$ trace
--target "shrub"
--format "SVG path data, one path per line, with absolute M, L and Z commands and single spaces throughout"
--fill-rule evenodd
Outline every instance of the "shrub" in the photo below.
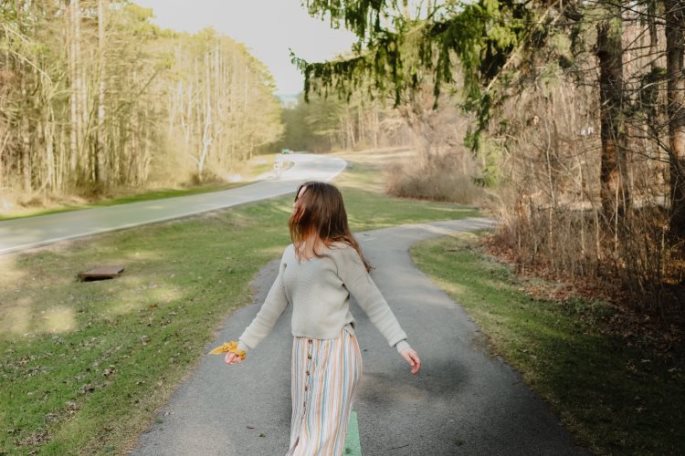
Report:
M 386 170 L 386 192 L 394 196 L 454 202 L 464 204 L 472 204 L 479 200 L 483 193 L 483 189 L 474 183 L 474 166 L 469 157 L 445 153 L 433 155 L 428 159 L 407 161 L 389 166 Z

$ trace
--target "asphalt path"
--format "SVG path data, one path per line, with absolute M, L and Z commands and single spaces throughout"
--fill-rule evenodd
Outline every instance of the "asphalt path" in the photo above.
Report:
M 0 222 L 0 255 L 29 249 L 65 240 L 157 222 L 184 217 L 296 192 L 297 185 L 307 180 L 329 181 L 345 169 L 347 163 L 340 158 L 306 154 L 293 154 L 286 156 L 293 161 L 293 166 L 281 172 L 279 176 L 264 180 L 248 185 L 223 191 L 103 207 L 4 221 Z
M 499 358 L 489 354 L 477 327 L 465 312 L 413 265 L 407 249 L 417 241 L 462 231 L 469 231 L 491 226 L 492 221 L 485 219 L 464 220 L 405 226 L 361 233 L 357 236 L 375 269 L 372 275 L 422 359 L 422 372 L 412 377 L 405 362 L 385 341 L 360 308 L 353 303 L 352 311 L 357 320 L 357 333 L 364 357 L 364 373 L 360 390 L 353 408 L 357 414 L 362 453 L 366 456 L 423 456 L 462 455 L 543 456 L 588 455 L 584 449 L 577 447 L 546 404 L 524 384 L 519 374 Z M 141 435 L 132 456 L 169 455 L 271 456 L 285 454 L 288 446 L 290 411 L 290 313 L 288 308 L 270 336 L 252 351 L 244 363 L 226 367 L 221 356 L 205 356 L 160 412 L 152 426 Z M 238 310 L 226 318 L 214 342 L 206 347 L 207 351 L 224 341 L 237 338 L 256 314 L 277 272 L 277 262 L 273 262 L 260 272 L 253 285 L 256 293 L 254 304 Z

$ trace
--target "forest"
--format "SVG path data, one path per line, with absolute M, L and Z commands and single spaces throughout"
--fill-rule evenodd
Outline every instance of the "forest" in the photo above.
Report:
M 110 0 L 18 0 L 0 2 L 0 191 L 4 204 L 20 203 L 28 195 L 98 194 L 114 188 L 147 188 L 158 183 L 171 184 L 221 179 L 236 163 L 246 159 L 280 138 L 283 130 L 280 104 L 274 93 L 274 81 L 266 66 L 251 55 L 243 45 L 210 29 L 192 35 L 161 29 L 152 23 L 152 11 L 128 1 Z
M 348 97 L 361 93 L 368 98 L 388 100 L 399 109 L 417 134 L 424 181 L 431 181 L 430 170 L 443 170 L 446 159 L 452 170 L 485 187 L 486 200 L 500 222 L 496 238 L 497 248 L 513 260 L 519 270 L 537 270 L 551 277 L 573 279 L 641 314 L 681 319 L 685 302 L 685 75 L 685 0 L 646 0 L 629 2 L 606 0 L 529 2 L 482 0 L 477 2 L 374 0 L 349 1 L 308 0 L 306 4 L 311 14 L 353 31 L 359 39 L 349 55 L 326 62 L 309 62 L 293 56 L 305 76 L 305 94 Z M 460 131 L 461 141 L 445 140 L 427 115 L 428 99 L 438 111 L 450 106 L 461 110 L 461 121 L 452 123 L 451 132 Z

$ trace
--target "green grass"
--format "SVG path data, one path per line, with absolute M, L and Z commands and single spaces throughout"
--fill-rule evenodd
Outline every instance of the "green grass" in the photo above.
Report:
M 130 203 L 183 196 L 220 191 L 221 191 L 245 185 L 245 183 L 221 183 L 205 185 L 184 189 L 164 189 L 138 194 L 113 198 L 94 203 L 93 206 L 110 206 Z
M 418 223 L 427 221 L 461 219 L 480 215 L 476 209 L 452 204 L 402 199 L 392 199 L 358 189 L 349 188 L 344 190 L 349 221 L 353 231 L 362 231 L 392 226 L 401 224 Z
M 508 269 L 483 255 L 477 248 L 477 234 L 467 234 L 458 237 L 427 241 L 414 246 L 412 254 L 417 265 L 467 310 L 488 337 L 492 350 L 502 356 L 521 373 L 528 384 L 545 398 L 581 443 L 600 455 L 685 455 L 685 439 L 683 433 L 685 394 L 685 380 L 682 355 L 665 356 L 633 342 L 630 346 L 623 337 L 609 336 L 603 329 L 615 310 L 600 302 L 589 302 L 577 299 L 561 303 L 530 298 L 523 290 L 522 285 Z
M 250 163 L 244 165 L 246 176 L 244 181 L 232 183 L 220 182 L 209 183 L 185 188 L 164 188 L 152 190 L 143 190 L 139 192 L 130 190 L 123 194 L 107 197 L 98 197 L 92 200 L 75 203 L 64 203 L 51 207 L 37 207 L 33 209 L 26 209 L 5 214 L 0 214 L 0 221 L 47 215 L 97 207 L 104 207 L 146 201 L 221 191 L 243 186 L 252 183 L 257 176 L 273 169 L 273 159 L 277 154 L 258 156 Z
M 249 283 L 261 266 L 278 257 L 289 240 L 286 224 L 293 198 L 287 197 L 168 223 L 152 225 L 72 242 L 30 254 L 0 257 L 0 399 L 0 454 L 74 455 L 125 454 L 137 437 L 154 419 L 156 410 L 168 400 L 172 391 L 204 355 L 204 347 L 216 337 L 214 331 L 230 311 L 252 301 Z M 423 203 L 396 199 L 353 186 L 365 175 L 358 169 L 345 176 L 341 185 L 354 231 L 398 224 L 471 216 L 476 211 L 448 204 Z M 81 283 L 75 279 L 77 273 L 96 264 L 125 264 L 125 274 L 112 281 Z
M 245 185 L 252 182 L 241 182 L 239 183 L 217 183 L 209 184 L 188 188 L 178 188 L 160 189 L 127 195 L 76 204 L 63 204 L 49 209 L 39 208 L 9 215 L 0 215 L 0 221 L 47 215 L 97 207 L 102 207 L 168 198 L 221 191 Z

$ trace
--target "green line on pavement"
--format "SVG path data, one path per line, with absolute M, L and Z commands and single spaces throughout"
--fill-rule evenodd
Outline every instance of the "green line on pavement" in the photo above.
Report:
M 350 417 L 348 427 L 348 432 L 346 438 L 345 444 L 345 448 L 343 454 L 346 456 L 362 456 L 358 424 L 357 415 L 355 411 L 352 411 Z

